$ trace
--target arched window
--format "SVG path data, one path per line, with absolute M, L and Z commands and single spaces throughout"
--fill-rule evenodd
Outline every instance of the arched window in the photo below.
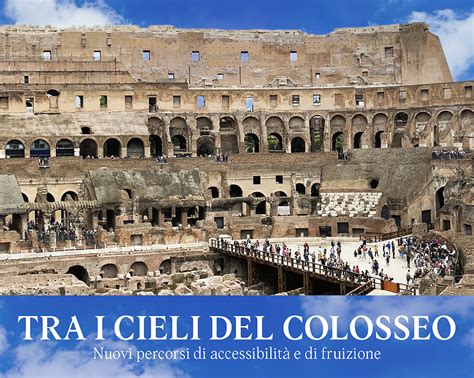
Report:
M 243 197 L 243 192 L 241 188 L 237 185 L 232 184 L 229 188 L 229 193 L 230 197 Z
M 50 148 L 49 144 L 45 141 L 41 139 L 37 140 L 35 140 L 32 144 L 30 148 L 30 156 L 33 157 L 50 157 Z
M 59 157 L 69 157 L 74 156 L 74 147 L 73 142 L 67 139 L 62 139 L 57 143 L 56 148 L 56 156 Z
M 299 194 L 304 195 L 306 194 L 306 190 L 305 185 L 301 183 L 297 183 L 295 187 L 296 190 Z
M 332 151 L 336 151 L 340 153 L 342 153 L 344 150 L 344 133 L 342 132 L 337 132 L 333 135 L 332 140 Z
M 5 153 L 7 158 L 24 158 L 25 156 L 25 150 L 24 146 L 22 142 L 18 140 L 10 140 L 6 145 L 6 151 Z
M 93 157 L 91 158 L 96 158 L 97 156 L 97 144 L 94 140 L 90 139 L 84 139 L 80 144 L 80 155 L 84 158 Z
M 138 158 L 143 157 L 145 156 L 144 145 L 143 141 L 141 139 L 137 138 L 133 138 L 128 142 L 127 147 L 127 156 L 133 158 Z
M 360 149 L 362 146 L 362 140 L 363 132 L 357 132 L 354 136 L 353 144 L 353 148 L 356 149 Z
M 149 136 L 150 148 L 150 155 L 153 157 L 163 156 L 163 147 L 162 140 L 159 136 L 155 135 L 151 135 Z
M 272 134 L 268 135 L 267 140 L 269 152 L 279 152 L 283 151 L 283 144 L 281 135 L 277 133 L 270 133 Z

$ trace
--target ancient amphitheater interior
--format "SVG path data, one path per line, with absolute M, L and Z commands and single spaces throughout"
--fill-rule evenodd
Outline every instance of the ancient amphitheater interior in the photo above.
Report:
M 474 215 L 473 156 L 473 81 L 454 82 L 438 37 L 423 22 L 362 28 L 337 29 L 326 35 L 312 35 L 301 31 L 178 29 L 170 26 L 91 28 L 42 28 L 6 26 L 0 28 L 0 294 L 87 295 L 188 295 L 335 294 L 358 295 L 386 292 L 394 294 L 474 294 L 473 237 Z M 343 247 L 364 242 L 373 247 L 391 239 L 402 244 L 423 243 L 436 251 L 412 250 L 412 280 L 380 277 L 320 261 L 318 246 L 330 246 L 331 241 L 343 240 Z M 275 247 L 284 243 L 295 246 L 290 254 Z M 309 254 L 303 252 L 303 243 L 309 243 Z

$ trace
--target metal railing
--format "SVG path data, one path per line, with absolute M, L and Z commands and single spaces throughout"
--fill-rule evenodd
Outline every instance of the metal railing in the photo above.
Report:
M 389 290 L 397 293 L 408 289 L 413 295 L 416 292 L 410 286 L 400 283 L 385 281 L 378 277 L 368 277 L 362 274 L 333 267 L 329 267 L 320 263 L 298 259 L 291 257 L 263 251 L 258 249 L 251 249 L 240 245 L 236 246 L 232 242 L 228 243 L 211 238 L 209 242 L 210 249 L 220 253 L 228 254 L 239 257 L 249 257 L 254 259 L 267 265 L 283 266 L 294 270 L 298 270 L 303 273 L 307 272 L 331 280 L 336 280 L 343 283 L 360 283 L 362 285 L 370 283 L 371 289 L 386 289 L 387 283 L 391 283 L 397 290 Z M 351 294 L 354 295 L 363 295 L 361 294 Z
M 394 232 L 381 234 L 377 234 L 365 233 L 360 236 L 360 240 L 365 240 L 370 243 L 384 241 L 397 238 L 409 236 L 412 234 L 412 228 L 406 228 Z

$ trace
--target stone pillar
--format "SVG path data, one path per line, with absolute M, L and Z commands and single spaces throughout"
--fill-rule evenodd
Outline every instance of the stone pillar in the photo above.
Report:
M 268 142 L 267 137 L 268 139 L 267 130 L 267 129 L 264 119 L 260 119 L 260 131 L 261 129 L 260 136 L 261 140 L 260 143 L 261 147 L 260 152 L 268 152 Z
M 180 223 L 182 224 L 182 227 L 186 227 L 188 226 L 188 222 L 187 215 L 188 208 L 181 208 L 181 219 Z
M 122 145 L 121 150 L 121 156 L 119 157 L 125 158 L 123 157 L 127 157 L 127 147 L 126 145 Z
M 188 121 L 187 120 L 188 126 L 191 130 L 191 134 L 189 139 L 188 142 L 189 146 L 188 147 L 188 151 L 191 152 L 193 157 L 197 157 L 197 141 L 200 135 L 199 136 L 199 131 L 197 128 L 197 122 L 194 118 Z
M 165 213 L 161 210 L 163 209 L 158 209 L 158 226 L 163 226 L 165 221 L 164 214 Z
M 213 134 L 212 134 L 215 138 L 215 154 L 222 153 L 221 143 L 220 128 L 220 117 L 216 115 L 211 117 L 211 119 L 213 126 Z

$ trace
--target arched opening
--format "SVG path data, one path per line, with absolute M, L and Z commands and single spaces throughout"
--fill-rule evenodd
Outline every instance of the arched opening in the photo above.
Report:
M 277 133 L 270 133 L 272 134 L 268 135 L 267 140 L 269 152 L 279 152 L 283 151 L 283 143 L 281 135 Z
M 229 186 L 229 193 L 230 197 L 243 197 L 243 193 L 242 189 L 237 185 L 233 184 Z
M 200 156 L 211 156 L 215 154 L 215 139 L 209 136 L 201 136 L 197 141 L 197 155 Z
M 344 150 L 344 133 L 342 132 L 337 132 L 333 135 L 332 140 L 332 151 L 337 151 L 338 153 L 342 153 Z
M 381 131 L 379 131 L 375 134 L 374 141 L 374 147 L 377 148 L 381 148 L 382 146 L 382 134 L 385 132 Z
M 318 183 L 314 183 L 311 187 L 311 196 L 314 197 L 319 197 L 320 193 L 320 184 Z
M 56 148 L 56 156 L 59 157 L 69 157 L 74 156 L 74 147 L 73 142 L 67 139 L 62 139 L 57 143 Z
M 230 117 L 224 117 L 220 119 L 219 125 L 220 127 L 220 131 L 234 131 L 235 129 L 235 120 Z
M 166 259 L 160 264 L 159 269 L 160 273 L 163 274 L 170 274 L 171 272 L 171 261 L 170 259 Z
M 214 187 L 209 187 L 208 190 L 210 193 L 212 198 L 219 198 L 219 191 L 217 187 L 213 186 Z
M 151 135 L 149 136 L 150 148 L 150 155 L 153 157 L 158 157 L 163 155 L 163 147 L 162 140 L 159 136 L 155 135 Z
M 273 196 L 276 197 L 288 197 L 286 193 L 282 191 L 278 191 L 274 193 Z
M 443 207 L 445 203 L 444 192 L 444 187 L 441 187 L 436 191 L 435 196 L 436 214 L 437 217 L 439 214 L 439 212 Z
M 130 158 L 140 158 L 145 156 L 144 144 L 142 140 L 138 138 L 133 138 L 128 142 L 127 147 L 127 156 Z
M 258 215 L 265 215 L 266 213 L 266 205 L 265 196 L 263 193 L 259 192 L 255 192 L 250 195 L 255 198 L 260 198 L 262 199 L 261 202 L 258 202 L 255 207 L 255 214 Z
M 245 152 L 250 153 L 258 153 L 260 149 L 259 146 L 259 139 L 255 134 L 251 133 L 245 135 L 244 142 L 245 148 Z
M 379 180 L 377 179 L 374 179 L 370 180 L 369 184 L 369 188 L 374 189 L 376 189 L 377 188 L 379 184 Z
M 45 141 L 41 139 L 37 140 L 35 140 L 32 144 L 30 148 L 30 156 L 33 157 L 50 157 L 50 145 Z
M 295 187 L 297 193 L 301 194 L 299 195 L 304 195 L 306 194 L 306 190 L 305 185 L 301 183 L 297 183 Z
M 97 157 L 97 153 L 98 147 L 97 149 L 97 144 L 94 140 L 90 139 L 84 139 L 80 144 L 80 155 L 84 158 L 95 158 Z
M 90 281 L 89 275 L 87 271 L 84 267 L 79 265 L 75 265 L 75 266 L 70 267 L 66 273 L 66 274 L 70 274 L 74 275 L 77 279 L 89 285 Z
M 408 121 L 408 114 L 407 114 L 403 112 L 399 112 L 401 113 L 397 113 L 394 119 L 396 129 L 397 128 L 404 128 L 406 125 Z
M 214 129 L 213 128 L 213 125 L 211 120 L 209 118 L 205 117 L 200 117 L 196 119 L 197 123 L 197 127 L 200 132 L 201 135 L 208 135 L 210 130 Z
M 292 130 L 304 130 L 305 126 L 304 123 L 304 119 L 300 117 L 296 116 L 294 117 L 292 117 L 289 121 L 289 128 Z
M 23 193 L 22 192 L 22 197 L 24 202 L 27 203 L 29 202 L 29 199 L 27 195 Z
M 111 138 L 105 141 L 103 148 L 103 156 L 106 157 L 120 157 L 121 155 L 121 144 L 118 140 L 114 138 Z
M 319 116 L 315 116 L 311 118 L 310 123 L 311 146 L 311 152 L 320 151 L 324 151 L 324 127 L 325 121 L 323 117 Z
M 72 191 L 66 191 L 61 197 L 61 201 L 65 202 L 78 201 L 78 194 Z
M 356 149 L 360 149 L 362 146 L 362 140 L 363 132 L 357 132 L 354 136 L 353 144 L 353 148 Z
M 25 156 L 25 150 L 24 146 L 22 142 L 18 140 L 10 140 L 6 145 L 6 151 L 5 153 L 7 158 L 24 158 Z
M 114 264 L 107 264 L 103 266 L 102 267 L 100 271 L 100 276 L 103 278 L 116 278 L 118 274 L 118 269 L 116 265 Z
M 294 153 L 304 153 L 305 151 L 305 142 L 303 138 L 299 137 L 296 137 L 292 139 L 291 144 L 291 152 Z
M 381 218 L 385 219 L 386 220 L 390 219 L 390 211 L 387 205 L 384 205 L 381 210 Z
M 187 143 L 186 138 L 182 135 L 176 135 L 171 138 L 171 139 L 173 146 L 173 153 L 176 155 L 182 153 L 187 152 Z
M 130 268 L 130 274 L 133 276 L 146 276 L 148 273 L 148 268 L 147 264 L 141 261 L 137 261 L 132 264 Z M 168 261 L 170 260 L 166 260 L 164 261 Z

